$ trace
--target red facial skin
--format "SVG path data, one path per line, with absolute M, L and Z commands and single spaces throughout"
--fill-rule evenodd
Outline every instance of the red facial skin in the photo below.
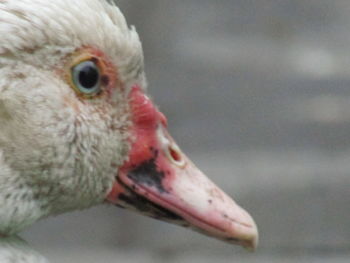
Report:
M 137 167 L 137 166 L 154 158 L 155 151 L 158 147 L 159 142 L 156 136 L 156 131 L 159 125 L 167 126 L 167 121 L 164 115 L 156 108 L 152 102 L 142 91 L 140 87 L 136 86 L 132 88 L 130 95 L 130 106 L 132 114 L 132 119 L 133 127 L 131 131 L 132 135 L 130 140 L 132 145 L 131 150 L 129 154 L 128 159 L 119 170 L 119 175 L 125 175 L 131 170 Z M 116 184 L 108 196 L 106 200 L 117 200 L 119 194 L 125 191 L 119 184 Z M 138 186 L 134 185 L 132 186 L 136 187 Z

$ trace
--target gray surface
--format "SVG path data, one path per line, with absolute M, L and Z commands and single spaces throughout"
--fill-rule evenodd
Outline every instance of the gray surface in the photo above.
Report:
M 207 0 L 169 1 L 122 0 L 118 2 L 130 22 L 136 25 L 144 44 L 150 92 L 168 117 L 173 135 L 199 166 L 254 216 L 260 229 L 261 244 L 257 254 L 248 254 L 243 251 L 188 231 L 112 208 L 98 208 L 42 221 L 24 233 L 24 237 L 36 248 L 55 262 L 287 262 L 334 263 L 350 262 L 350 53 L 350 2 L 346 0 L 284 0 L 261 0 L 257 1 L 235 0 L 211 1 Z

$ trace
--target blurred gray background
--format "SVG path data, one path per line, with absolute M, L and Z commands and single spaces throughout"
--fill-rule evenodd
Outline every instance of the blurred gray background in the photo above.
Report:
M 203 262 L 252 262 L 316 262 L 350 262 L 350 0 L 223 0 L 219 1 L 199 0 L 176 1 L 152 0 L 119 0 L 118 4 L 131 24 L 136 25 L 144 46 L 146 67 L 150 92 L 161 109 L 168 116 L 171 131 L 185 152 L 216 182 L 253 215 L 260 229 L 260 247 L 254 255 L 241 249 L 204 237 L 199 234 L 111 207 L 101 207 L 48 219 L 40 222 L 22 235 L 25 239 L 54 262 Z

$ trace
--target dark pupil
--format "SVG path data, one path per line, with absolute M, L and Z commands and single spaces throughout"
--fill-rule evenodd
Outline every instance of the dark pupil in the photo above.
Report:
M 87 65 L 83 67 L 79 73 L 79 82 L 84 88 L 89 89 L 94 88 L 98 82 L 99 80 L 99 73 L 95 67 L 91 65 Z

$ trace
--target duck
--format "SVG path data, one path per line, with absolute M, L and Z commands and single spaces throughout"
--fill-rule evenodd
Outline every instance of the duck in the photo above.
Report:
M 134 211 L 153 218 L 186 227 L 211 237 L 254 250 L 258 242 L 258 231 L 252 216 L 216 185 L 183 153 L 168 131 L 167 119 L 154 103 L 148 92 L 148 85 L 145 74 L 142 45 L 135 27 L 128 25 L 124 16 L 114 2 L 102 0 L 0 0 L 0 230 L 0 236 L 8 239 L 39 220 L 71 211 L 85 209 L 102 203 Z

